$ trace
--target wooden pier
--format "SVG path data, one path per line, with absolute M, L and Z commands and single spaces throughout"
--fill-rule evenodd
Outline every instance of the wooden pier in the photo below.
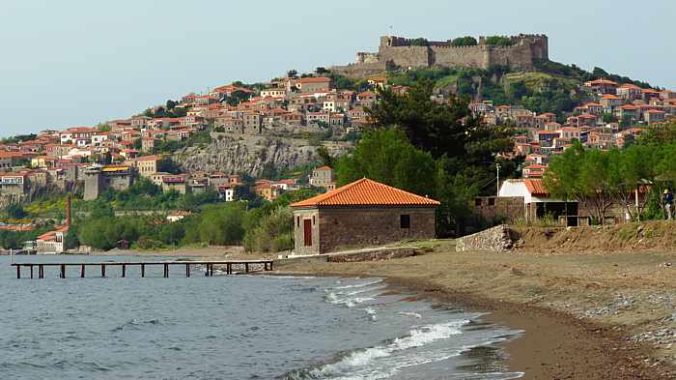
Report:
M 200 266 L 205 267 L 205 276 L 214 276 L 214 266 L 224 267 L 226 274 L 232 274 L 236 271 L 238 272 L 249 273 L 262 266 L 263 271 L 273 271 L 273 260 L 238 260 L 236 261 L 157 261 L 135 262 L 80 262 L 58 263 L 13 263 L 12 266 L 16 267 L 16 273 L 17 279 L 21 279 L 22 273 L 22 267 L 28 267 L 31 280 L 35 275 L 35 269 L 37 269 L 37 278 L 44 279 L 45 267 L 55 267 L 59 268 L 59 278 L 66 278 L 67 267 L 79 267 L 79 277 L 85 278 L 87 271 L 87 267 L 100 268 L 100 277 L 106 277 L 106 271 L 107 267 L 121 267 L 121 277 L 127 277 L 127 267 L 139 267 L 140 277 L 146 277 L 146 267 L 153 267 L 161 266 L 163 269 L 163 277 L 168 279 L 170 271 L 170 267 L 174 266 L 185 267 L 185 277 L 191 277 L 191 267 Z

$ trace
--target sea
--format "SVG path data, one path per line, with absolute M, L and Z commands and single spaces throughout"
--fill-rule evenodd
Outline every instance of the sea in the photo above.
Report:
M 25 268 L 23 278 L 18 280 L 10 262 L 91 261 L 135 261 L 140 257 L 34 256 L 0 256 L 0 379 L 475 379 L 479 380 L 520 378 L 523 374 L 505 369 L 503 342 L 518 337 L 521 332 L 484 321 L 481 313 L 469 312 L 452 305 L 442 305 L 389 287 L 380 278 L 353 278 L 215 274 L 205 278 L 203 269 L 195 268 L 190 279 L 179 268 L 163 279 L 161 267 L 146 270 L 146 278 L 141 278 L 137 268 L 127 268 L 127 278 L 121 278 L 118 267 L 107 267 L 106 279 L 93 267 L 88 268 L 87 278 L 79 278 L 78 267 L 69 268 L 65 279 L 60 279 L 57 268 L 45 267 L 45 279 L 29 279 Z M 159 256 L 143 260 L 166 260 Z

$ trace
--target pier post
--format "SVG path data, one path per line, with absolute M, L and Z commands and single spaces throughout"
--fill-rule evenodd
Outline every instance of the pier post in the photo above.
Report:
M 86 265 L 84 264 L 82 264 L 81 267 L 80 276 L 81 278 L 85 278 L 85 269 Z
M 106 275 L 106 268 L 105 264 L 102 264 L 101 267 L 101 277 L 105 277 Z
M 17 275 L 17 279 L 20 279 L 21 277 L 21 268 L 20 270 L 21 266 L 19 265 L 17 265 L 16 268 Z
M 61 264 L 60 267 L 60 278 L 62 278 L 62 279 L 66 277 L 66 273 L 65 266 L 66 268 L 65 264 Z
M 126 265 L 124 264 L 122 264 L 122 276 L 123 278 L 126 277 Z
M 43 265 L 39 265 L 38 268 L 38 276 L 40 279 L 44 278 L 44 267 Z
M 230 263 L 226 264 L 226 274 L 232 274 L 232 267 Z
M 145 264 L 141 264 L 141 276 L 142 278 L 145 277 Z
M 249 273 L 249 263 L 247 263 L 249 262 L 245 263 L 245 273 Z
M 186 277 L 190 277 L 190 264 L 186 264 L 186 269 L 185 267 L 186 273 Z
M 30 265 L 30 277 L 31 279 L 35 278 L 33 276 L 33 265 Z
M 270 267 L 270 269 L 268 270 L 272 271 L 273 269 L 273 265 L 274 261 L 270 261 L 269 265 Z
M 164 264 L 164 277 L 167 278 L 169 277 L 169 266 L 168 264 Z

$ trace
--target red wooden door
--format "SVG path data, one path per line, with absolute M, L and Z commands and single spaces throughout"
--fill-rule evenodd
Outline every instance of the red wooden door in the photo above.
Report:
M 304 228 L 304 245 L 307 246 L 312 246 L 312 221 L 309 219 L 305 219 L 303 224 Z

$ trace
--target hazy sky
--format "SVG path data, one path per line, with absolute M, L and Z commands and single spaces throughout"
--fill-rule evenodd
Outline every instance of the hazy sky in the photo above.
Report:
M 264 81 L 289 69 L 310 70 L 316 67 L 352 62 L 356 51 L 376 51 L 380 35 L 389 34 L 445 40 L 454 36 L 531 33 L 548 34 L 550 59 L 591 69 L 595 66 L 660 86 L 676 89 L 676 0 L 656 0 L 645 2 L 618 0 L 435 1 L 365 0 L 306 1 L 206 0 L 123 0 L 105 1 L 83 0 L 0 0 L 0 136 L 80 125 L 92 125 L 100 121 L 127 117 L 146 108 L 192 91 L 200 91 L 236 80 Z

